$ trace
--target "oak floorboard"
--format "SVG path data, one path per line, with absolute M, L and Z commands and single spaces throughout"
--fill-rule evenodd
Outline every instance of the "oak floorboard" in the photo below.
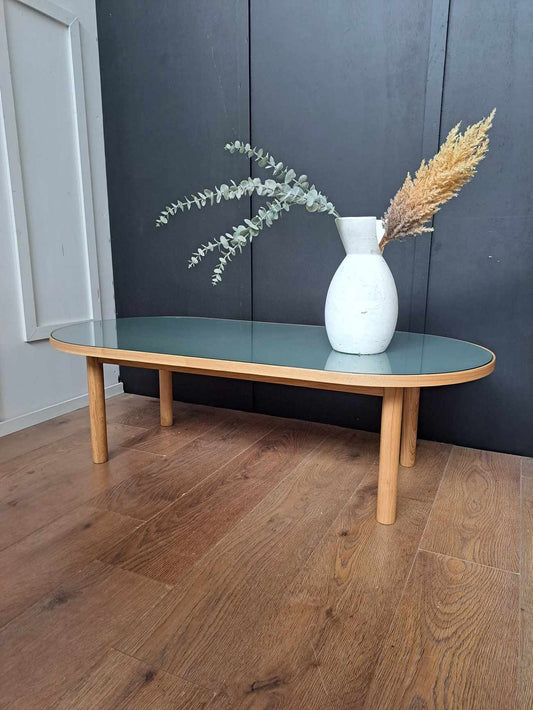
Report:
M 223 710 L 230 707 L 224 697 L 216 696 L 213 692 L 199 687 L 151 667 L 112 648 L 99 666 L 73 690 L 68 693 L 57 706 L 57 710 L 145 710 L 149 708 L 156 710 Z
M 91 454 L 89 421 L 86 425 L 80 426 L 78 430 L 65 436 L 54 439 L 33 449 L 11 457 L 6 461 L 0 463 L 0 481 L 7 476 L 18 475 L 20 470 L 35 461 L 43 464 L 56 457 L 60 461 L 61 457 L 84 450 L 89 459 Z M 126 443 L 135 435 L 145 430 L 143 428 L 111 423 L 108 428 L 108 439 L 110 456 L 117 454 Z M 40 424 L 30 428 L 26 431 L 40 428 L 44 424 Z M 41 438 L 37 432 L 35 437 L 38 442 Z M 4 439 L 0 438 L 0 445 Z
M 52 593 L 43 598 L 12 621 L 0 631 L 0 707 L 12 710 L 46 710 L 57 707 L 58 700 L 90 672 L 91 668 L 100 662 L 107 649 L 167 593 L 166 586 L 149 579 L 94 561 Z
M 91 463 L 87 412 L 80 411 L 80 423 L 46 442 L 40 427 L 33 427 L 38 446 L 31 447 L 31 434 L 12 447 L 3 463 L 0 454 L 0 542 L 12 542 L 0 553 L 0 709 L 207 708 L 208 709 L 360 710 L 533 710 L 533 598 L 532 597 L 533 459 L 473 452 L 478 464 L 461 464 L 466 473 L 449 472 L 457 464 L 458 449 L 443 444 L 419 441 L 417 461 L 414 468 L 399 468 L 398 520 L 392 527 L 375 523 L 378 437 L 374 434 L 174 402 L 175 426 L 159 428 L 159 400 L 124 394 L 106 403 L 113 438 L 111 460 L 102 466 Z M 520 574 L 431 552 L 419 552 L 415 568 L 409 574 L 438 488 L 439 531 L 451 527 L 449 539 L 455 540 L 463 504 L 476 523 L 459 537 L 461 554 L 517 557 L 520 544 Z M 516 509 L 516 460 L 522 465 L 521 518 L 515 535 L 510 521 Z M 451 477 L 466 488 L 460 499 L 439 511 Z M 239 436 L 229 422 L 239 420 L 243 446 L 231 457 L 231 441 Z M 108 556 L 123 555 L 134 571 L 109 564 Z M 207 443 L 222 426 L 218 457 Z M 145 576 L 146 571 L 168 580 L 167 585 Z M 490 519 L 498 534 L 470 511 Z M 280 442 L 285 431 L 303 429 Z M 427 557 L 444 560 L 444 571 Z
M 174 424 L 169 427 L 162 427 L 159 423 L 148 429 L 141 430 L 124 443 L 125 446 L 170 457 L 174 455 L 187 444 L 198 437 L 214 429 L 224 423 L 234 421 L 245 422 L 247 417 L 246 413 L 221 408 L 173 402 L 173 409 Z M 262 419 L 261 415 L 248 415 L 248 419 Z M 272 418 L 265 417 L 263 421 L 267 425 L 268 421 L 277 422 Z
M 90 441 L 90 427 L 87 406 L 26 428 L 0 438 L 0 464 L 70 436 L 77 435 L 86 440 Z M 151 415 L 146 421 L 152 426 L 153 418 L 151 413 L 155 407 L 153 399 L 134 395 L 121 394 L 106 400 L 107 420 L 111 423 L 121 423 L 114 420 L 124 418 L 127 411 L 132 409 L 137 412 L 137 422 L 135 426 L 138 433 L 142 433 L 143 425 L 143 420 L 139 412 L 149 410 Z M 134 434 L 135 430 L 131 428 L 130 435 Z
M 3 464 L 11 459 L 31 452 L 41 447 L 69 436 L 82 433 L 89 437 L 89 423 L 86 409 L 83 408 L 21 430 L 0 438 L 0 464 Z
M 179 448 L 175 447 L 174 456 L 166 457 L 165 461 L 153 466 L 148 470 L 142 469 L 135 475 L 109 489 L 94 499 L 92 504 L 96 507 L 129 515 L 147 521 L 192 489 L 263 437 L 270 431 L 280 426 L 280 420 L 253 416 L 239 412 L 231 412 L 215 427 L 204 432 Z M 138 533 L 144 538 L 144 532 Z
M 73 435 L 82 435 L 88 442 L 90 438 L 89 416 L 87 406 L 10 434 L 0 438 L 0 464 L 18 456 L 24 455 L 41 447 Z M 115 419 L 123 418 L 128 410 L 154 410 L 154 400 L 136 395 L 122 394 L 106 399 L 107 422 L 115 423 Z M 138 415 L 136 427 L 139 433 L 143 426 L 142 417 Z M 152 417 L 148 421 L 152 422 Z M 133 428 L 130 433 L 134 433 Z
M 366 432 L 352 432 L 340 429 L 331 431 L 323 442 L 280 484 L 266 495 L 251 512 L 247 515 L 199 561 L 198 567 L 216 578 L 229 574 L 245 576 L 248 583 L 254 588 L 274 597 L 288 585 L 321 541 L 341 509 L 364 481 L 377 475 L 378 463 L 378 447 L 374 445 L 374 436 Z
M 112 423 L 138 427 L 147 429 L 156 426 L 160 420 L 159 399 L 155 397 L 151 397 L 131 394 L 125 394 L 111 400 L 106 400 L 106 416 L 108 424 Z M 175 403 L 176 408 L 180 406 L 180 403 Z
M 98 510 L 87 506 L 80 506 L 0 553 L 0 627 L 68 578 L 70 574 L 109 550 L 119 539 L 132 532 L 140 522 L 117 514 Z
M 460 708 L 464 710 L 517 710 L 518 574 L 432 553 L 419 551 L 376 670 L 364 710 L 430 708 L 435 709 Z
M 417 457 L 421 457 L 420 461 L 416 461 L 414 467 L 399 467 L 398 480 L 398 495 L 399 499 L 407 498 L 432 503 L 435 498 L 444 471 L 454 446 L 447 444 L 421 440 L 417 444 Z
M 533 479 L 533 458 L 521 457 L 521 477 Z
M 520 462 L 520 457 L 504 454 L 458 447 L 454 447 L 421 544 L 421 548 L 446 555 L 515 572 L 519 571 Z
M 302 690 L 313 686 L 310 703 L 295 701 L 294 708 L 326 707 L 311 641 L 319 641 L 325 630 L 316 631 L 317 619 L 331 628 L 332 641 L 343 628 L 344 619 L 336 619 L 327 598 L 322 602 L 314 585 L 321 581 L 324 593 L 341 587 L 340 595 L 345 604 L 361 605 L 361 598 L 367 604 L 357 619 L 367 646 L 375 655 L 367 660 L 360 652 L 360 663 L 365 663 L 367 688 L 379 648 L 379 633 L 384 637 L 402 589 L 400 582 L 405 581 L 429 511 L 429 503 L 407 499 L 395 526 L 383 526 L 376 522 L 375 450 L 372 464 L 365 456 L 361 462 L 343 458 L 344 491 L 357 490 L 338 518 L 339 497 L 333 452 L 324 444 L 322 461 L 315 462 L 318 453 L 301 465 L 296 475 L 286 480 L 212 549 L 163 601 L 119 646 L 126 652 L 188 680 L 215 689 L 224 689 L 236 707 L 288 707 L 293 680 L 300 672 Z M 348 661 L 342 673 L 339 669 L 354 647 L 352 627 L 338 644 L 337 657 L 332 659 L 329 675 L 341 688 L 355 668 Z M 345 563 L 337 559 L 338 548 L 351 550 L 352 559 L 347 577 L 356 576 L 355 586 L 340 586 L 331 575 Z M 317 545 L 314 552 L 304 545 L 309 538 Z M 366 469 L 368 482 L 356 485 Z M 309 559 L 306 565 L 301 553 L 302 546 Z M 321 495 L 314 493 L 320 480 Z M 304 502 L 316 496 L 312 506 Z M 310 585 L 308 602 L 306 587 Z
M 533 710 L 533 459 L 522 459 L 521 519 L 521 554 L 520 577 L 520 656 L 519 689 L 520 707 L 524 710 Z
M 289 708 L 360 708 L 364 702 L 383 640 L 389 628 L 429 513 L 431 502 L 400 496 L 396 523 L 391 526 L 380 525 L 375 519 L 376 495 L 376 472 L 371 469 L 300 572 L 271 610 L 270 617 L 263 612 L 247 628 L 249 636 L 240 639 L 239 665 L 232 659 L 219 661 L 231 682 L 226 689 L 236 706 L 244 708 L 278 707 Z M 431 470 L 436 490 L 449 454 L 446 447 L 424 446 L 419 450 L 417 466 Z
M 186 495 L 170 505 L 144 525 L 140 527 L 102 559 L 107 562 L 171 584 L 175 583 L 187 569 L 213 545 L 241 518 L 298 465 L 326 436 L 325 426 L 300 422 L 286 422 L 283 426 L 268 433 L 258 439 L 262 427 L 257 428 L 254 433 L 255 442 L 216 471 Z M 211 441 L 209 461 L 216 465 L 225 459 L 218 452 L 220 447 Z M 202 469 L 206 457 L 199 458 L 193 449 L 190 464 Z M 183 464 L 179 455 L 180 471 Z M 196 445 L 199 439 L 191 443 Z
M 4 549 L 81 504 L 88 501 L 124 479 L 163 461 L 164 457 L 114 446 L 108 463 L 92 464 L 89 443 L 85 439 L 83 445 L 78 441 L 68 443 L 67 440 L 61 440 L 4 464 L 8 469 L 0 480 L 0 549 Z M 120 425 L 110 425 L 112 439 L 131 435 L 131 428 Z

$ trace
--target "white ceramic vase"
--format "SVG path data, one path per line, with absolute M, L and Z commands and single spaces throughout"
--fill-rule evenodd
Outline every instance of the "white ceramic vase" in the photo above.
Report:
M 361 354 L 377 354 L 386 351 L 394 333 L 398 315 L 398 298 L 393 276 L 378 247 L 382 232 L 381 222 L 374 217 L 344 217 L 335 220 L 346 254 L 335 274 L 328 289 L 325 308 L 325 324 L 328 337 L 333 349 L 342 353 Z

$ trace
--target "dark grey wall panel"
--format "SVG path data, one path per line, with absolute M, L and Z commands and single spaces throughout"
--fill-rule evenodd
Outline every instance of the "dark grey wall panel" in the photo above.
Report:
M 486 0 L 482 3 L 455 0 L 451 6 L 442 118 L 443 135 L 460 118 L 470 123 L 496 107 L 498 111 L 492 131 L 490 152 L 472 183 L 435 218 L 428 296 L 427 331 L 478 342 L 495 350 L 498 360 L 495 374 L 478 383 L 428 392 L 423 396 L 421 411 L 421 435 L 483 448 L 533 455 L 532 419 L 533 415 L 533 223 L 532 214 L 533 182 L 533 45 L 533 4 L 528 0 Z
M 435 218 L 435 234 L 389 246 L 385 254 L 395 274 L 400 298 L 400 327 L 477 341 L 494 349 L 498 357 L 496 374 L 480 382 L 423 392 L 420 433 L 424 437 L 533 456 L 533 377 L 533 166 L 533 5 L 530 0 L 294 0 L 155 0 L 132 3 L 97 0 L 116 299 L 119 315 L 192 314 L 321 324 L 327 285 L 344 254 L 332 218 L 294 209 L 227 268 L 222 285 L 213 290 L 209 282 L 213 261 L 194 271 L 186 270 L 187 257 L 200 241 L 226 230 L 258 207 L 259 201 L 225 204 L 215 209 L 178 216 L 167 229 L 155 231 L 152 220 L 164 202 L 189 191 L 249 174 L 248 161 L 221 151 L 228 138 L 249 138 L 309 177 L 332 198 L 342 215 L 382 214 L 408 170 L 415 171 L 422 157 L 430 157 L 455 121 L 473 122 L 498 106 L 489 156 L 480 166 L 477 178 Z M 365 428 L 379 426 L 379 400 L 313 390 L 184 376 L 175 378 L 175 398 L 257 410 Z M 156 394 L 156 373 L 121 369 L 127 390 Z
M 225 153 L 222 146 L 236 134 L 247 138 L 249 128 L 248 3 L 244 0 L 179 0 L 154 0 L 131 3 L 120 0 L 97 0 L 97 6 L 110 215 L 117 315 L 122 316 L 180 314 L 243 318 L 251 317 L 250 254 L 246 253 L 229 268 L 223 284 L 214 289 L 209 282 L 213 261 L 188 271 L 187 258 L 200 242 L 225 231 L 249 213 L 249 203 L 230 202 L 204 211 L 179 214 L 166 228 L 155 230 L 154 219 L 165 202 L 234 177 L 237 181 L 249 173 L 248 162 Z M 216 402 L 241 407 L 250 407 L 252 390 L 250 383 L 175 376 L 175 392 L 179 398 L 205 401 L 211 397 Z M 123 368 L 122 376 L 127 390 L 153 394 L 157 392 L 154 376 Z
M 373 215 L 380 217 L 409 170 L 416 169 L 422 157 L 432 13 L 432 3 L 425 0 L 376 1 L 316 0 L 251 0 L 251 76 L 252 142 L 271 151 L 275 157 L 304 173 L 329 196 L 342 216 Z M 324 304 L 328 285 L 344 254 L 332 217 L 310 214 L 296 207 L 271 230 L 262 234 L 253 244 L 253 309 L 254 319 L 324 324 Z M 415 289 L 419 311 L 424 312 L 427 275 L 423 268 L 414 271 L 414 243 L 390 244 L 385 253 L 396 279 L 400 303 L 399 328 L 410 329 L 411 295 Z M 376 427 L 379 421 L 374 406 L 365 398 L 346 399 L 330 393 L 304 394 L 296 390 L 290 392 L 291 411 L 305 417 L 309 410 L 309 397 L 313 397 L 324 419 L 331 415 L 349 425 L 357 411 L 361 425 Z M 255 385 L 255 405 L 266 412 L 279 410 L 282 401 L 276 388 Z M 440 84 L 435 95 L 440 101 Z
M 416 169 L 422 157 L 427 68 L 432 4 L 424 0 L 379 1 L 313 0 L 272 1 L 251 0 L 252 137 L 254 144 L 266 146 L 275 156 L 307 175 L 332 199 L 341 215 L 382 215 L 408 170 Z M 253 276 L 254 318 L 323 324 L 324 301 L 329 283 L 344 254 L 331 216 L 309 215 L 295 208 L 271 233 L 265 233 L 254 243 Z M 386 256 L 394 272 L 400 296 L 400 327 L 408 327 L 413 256 L 413 242 L 389 246 Z M 275 289 L 272 283 L 272 273 L 276 274 Z

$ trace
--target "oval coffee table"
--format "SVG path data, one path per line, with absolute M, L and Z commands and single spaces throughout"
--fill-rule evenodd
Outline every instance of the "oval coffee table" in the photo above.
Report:
M 355 355 L 339 353 L 331 349 L 324 327 L 191 317 L 141 317 L 85 322 L 56 329 L 49 338 L 52 346 L 61 351 L 86 356 L 87 362 L 92 454 L 94 463 L 103 463 L 108 459 L 103 369 L 104 362 L 159 370 L 161 426 L 172 426 L 172 371 L 277 383 L 303 387 L 342 391 L 383 397 L 382 412 L 377 507 L 377 520 L 385 525 L 395 523 L 398 465 L 413 467 L 415 460 L 420 387 L 457 384 L 483 378 L 495 369 L 495 356 L 490 350 L 467 342 L 425 334 L 396 332 L 387 352 L 377 355 Z

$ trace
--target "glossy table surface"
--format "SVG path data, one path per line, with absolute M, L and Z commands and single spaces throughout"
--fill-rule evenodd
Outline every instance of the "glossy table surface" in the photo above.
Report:
M 323 326 L 286 324 L 192 317 L 141 317 L 87 322 L 59 328 L 52 333 L 52 340 L 58 344 L 86 347 L 88 355 L 91 348 L 142 353 L 154 353 L 179 357 L 246 363 L 320 371 L 385 376 L 389 375 L 420 376 L 469 371 L 489 365 L 494 361 L 494 354 L 486 348 L 467 342 L 438 336 L 397 331 L 386 352 L 376 355 L 356 355 L 340 353 L 332 350 Z

